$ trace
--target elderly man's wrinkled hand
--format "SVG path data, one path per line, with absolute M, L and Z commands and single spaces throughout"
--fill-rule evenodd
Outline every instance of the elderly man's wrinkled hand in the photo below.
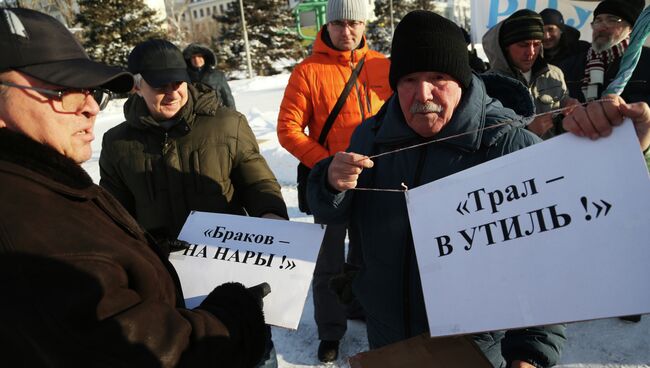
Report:
M 358 178 L 364 168 L 371 168 L 375 165 L 367 156 L 354 153 L 343 152 L 339 152 L 334 155 L 333 159 L 328 168 L 328 182 L 331 187 L 339 192 L 355 188 L 357 185 Z
M 603 97 L 606 101 L 596 101 L 591 103 L 586 106 L 577 107 L 574 111 L 563 120 L 563 126 L 565 130 L 573 133 L 579 136 L 595 139 L 608 136 L 611 134 L 613 127 L 620 125 L 625 117 L 629 117 L 633 121 L 642 150 L 647 149 L 650 144 L 650 107 L 644 102 L 640 102 L 628 104 L 619 96 L 615 95 L 607 95 Z
M 582 137 L 587 137 L 594 140 L 599 138 L 608 136 L 611 134 L 613 127 L 621 124 L 623 120 L 623 116 L 619 108 L 621 104 L 626 103 L 619 96 L 613 95 L 608 95 L 602 98 L 607 101 L 595 101 L 585 106 L 576 107 L 563 121 L 563 128 L 568 131 Z
M 650 147 L 650 107 L 644 102 L 639 102 L 637 103 L 625 104 L 621 105 L 621 111 L 625 117 L 628 117 L 632 119 L 640 144 L 642 150 L 645 151 Z

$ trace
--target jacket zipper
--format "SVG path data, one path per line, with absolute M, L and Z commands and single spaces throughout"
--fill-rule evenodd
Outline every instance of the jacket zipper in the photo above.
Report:
M 364 84 L 365 95 L 366 103 L 369 114 L 372 114 L 371 103 L 371 101 L 369 96 L 369 92 L 367 81 Z
M 164 155 L 169 145 L 169 139 L 168 141 L 169 136 L 167 131 L 165 131 L 164 136 L 164 138 L 162 146 L 162 151 L 163 155 Z

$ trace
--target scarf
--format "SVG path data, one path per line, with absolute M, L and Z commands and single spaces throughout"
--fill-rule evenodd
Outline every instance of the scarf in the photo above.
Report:
M 589 48 L 586 59 L 585 74 L 582 83 L 582 91 L 587 101 L 590 101 L 599 98 L 604 81 L 604 71 L 608 66 L 622 57 L 629 44 L 629 38 L 626 38 L 617 44 L 606 50 L 598 52 L 599 51 L 594 50 L 593 46 Z

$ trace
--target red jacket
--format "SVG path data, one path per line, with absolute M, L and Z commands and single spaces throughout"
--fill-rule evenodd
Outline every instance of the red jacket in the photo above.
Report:
M 377 113 L 385 101 L 392 93 L 388 79 L 390 61 L 383 55 L 368 48 L 365 35 L 362 42 L 363 46 L 352 51 L 339 51 L 328 46 L 322 39 L 324 29 L 319 32 L 313 48 L 313 53 L 296 67 L 292 73 L 285 91 L 278 118 L 277 131 L 280 144 L 309 168 L 323 159 L 347 148 L 353 131 L 361 122 Z M 365 63 L 354 86 L 328 134 L 324 147 L 319 144 L 318 139 L 324 124 L 357 63 L 365 55 Z M 309 133 L 304 132 L 308 126 Z

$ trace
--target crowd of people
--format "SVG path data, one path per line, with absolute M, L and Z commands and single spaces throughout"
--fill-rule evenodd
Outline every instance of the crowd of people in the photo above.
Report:
M 11 367 L 129 366 L 158 367 L 278 367 L 270 326 L 266 325 L 261 307 L 269 285 L 245 286 L 234 281 L 217 286 L 196 309 L 188 309 L 169 254 L 186 248 L 178 235 L 187 215 L 194 210 L 285 220 L 290 219 L 277 180 L 261 153 L 245 116 L 238 112 L 223 72 L 216 69 L 214 52 L 196 43 L 182 50 L 164 38 L 140 42 L 129 54 L 127 70 L 92 61 L 68 29 L 49 15 L 22 8 L 0 8 L 0 215 L 0 342 L 0 362 Z M 335 362 L 348 319 L 365 320 L 370 349 L 376 349 L 429 331 L 419 273 L 404 196 L 389 192 L 350 190 L 358 187 L 375 188 L 417 187 L 566 132 L 593 139 L 607 136 L 627 117 L 631 118 L 646 158 L 650 145 L 650 89 L 646 67 L 638 67 L 621 96 L 602 94 L 616 74 L 632 28 L 644 6 L 644 1 L 602 0 L 593 13 L 591 44 L 578 40 L 579 32 L 564 23 L 562 14 L 555 9 L 517 11 L 485 33 L 483 41 L 489 64 L 468 49 L 467 33 L 447 18 L 422 9 L 408 13 L 396 26 L 389 58 L 371 49 L 364 34 L 368 13 L 366 0 L 328 0 L 325 25 L 318 33 L 311 55 L 294 68 L 280 107 L 277 128 L 279 143 L 300 161 L 301 209 L 314 215 L 314 222 L 328 225 L 315 267 L 313 282 L 314 312 L 320 343 L 315 354 L 321 362 Z M 564 324 L 474 334 L 472 339 L 494 367 L 515 368 L 552 367 L 559 361 L 566 338 Z M 94 121 L 114 93 L 130 93 L 124 105 L 124 122 L 107 131 L 103 138 L 98 186 L 79 165 L 91 158 Z M 429 144 L 370 160 L 370 156 L 446 137 L 445 144 Z M 649 63 L 644 47 L 639 65 Z

